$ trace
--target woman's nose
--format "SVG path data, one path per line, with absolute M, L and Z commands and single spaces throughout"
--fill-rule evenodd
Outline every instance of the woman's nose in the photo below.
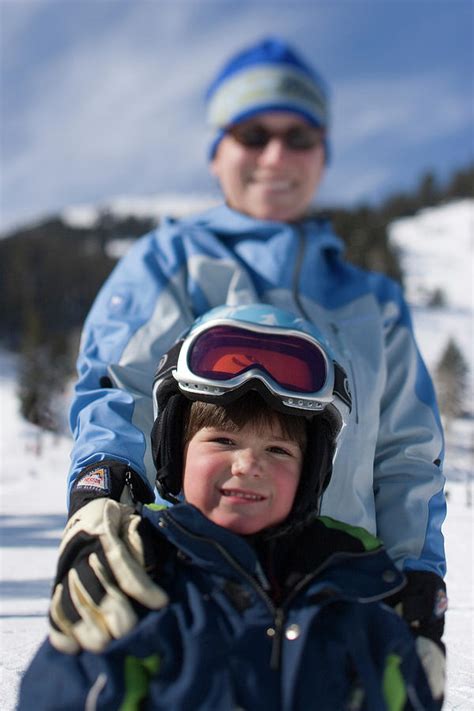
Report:
M 261 465 L 258 457 L 252 449 L 249 448 L 244 450 L 239 450 L 235 455 L 232 465 L 232 474 L 239 476 L 261 476 Z
M 278 136 L 273 136 L 262 151 L 260 155 L 260 162 L 266 164 L 278 164 L 285 158 L 287 150 L 282 138 Z

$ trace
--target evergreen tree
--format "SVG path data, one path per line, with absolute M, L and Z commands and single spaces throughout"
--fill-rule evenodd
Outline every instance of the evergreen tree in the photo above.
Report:
M 421 178 L 418 189 L 418 200 L 421 207 L 426 207 L 436 205 L 440 200 L 440 196 L 441 192 L 438 186 L 436 176 L 431 172 L 427 172 Z
M 446 190 L 446 199 L 466 198 L 470 198 L 474 197 L 474 163 L 458 171 L 454 174 L 449 183 Z
M 448 342 L 446 347 L 435 370 L 435 380 L 437 388 L 438 400 L 440 410 L 446 421 L 446 426 L 448 429 L 454 418 L 461 416 L 464 412 L 464 404 L 467 387 L 469 368 L 461 351 L 454 339 L 452 337 Z
M 57 432 L 61 424 L 59 414 L 56 410 L 56 398 L 63 391 L 67 378 L 71 373 L 71 358 L 69 352 L 69 339 L 64 335 L 46 338 L 42 328 L 38 310 L 32 307 L 27 312 L 25 316 L 23 337 L 20 355 L 20 364 L 18 376 L 18 393 L 20 404 L 20 412 L 28 421 L 44 429 Z
M 428 295 L 427 306 L 431 308 L 446 308 L 447 304 L 447 298 L 444 290 L 439 287 L 437 287 Z

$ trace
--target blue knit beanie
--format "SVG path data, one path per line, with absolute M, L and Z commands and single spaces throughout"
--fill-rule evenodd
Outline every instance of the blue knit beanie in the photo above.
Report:
M 264 111 L 290 111 L 303 117 L 313 125 L 327 130 L 329 122 L 328 107 L 328 90 L 322 78 L 284 41 L 277 37 L 268 37 L 232 57 L 225 65 L 209 87 L 206 97 L 208 106 L 208 124 L 215 133 L 210 149 L 210 160 L 214 157 L 218 145 L 225 134 L 225 129 Z M 326 139 L 326 161 L 328 157 L 328 148 Z

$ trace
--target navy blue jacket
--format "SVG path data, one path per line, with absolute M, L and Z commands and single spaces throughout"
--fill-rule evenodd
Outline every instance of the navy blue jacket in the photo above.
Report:
M 156 576 L 171 598 L 167 608 L 147 613 L 130 634 L 110 644 L 102 654 L 61 655 L 46 641 L 35 657 L 22 682 L 19 711 L 94 709 L 165 709 L 169 711 L 234 711 L 293 711 L 315 709 L 319 711 L 435 709 L 408 626 L 383 600 L 404 586 L 404 577 L 394 566 L 377 539 L 365 531 L 325 517 L 318 518 L 290 539 L 285 537 L 273 544 L 246 540 L 210 522 L 194 507 L 185 503 L 163 511 L 146 506 L 143 513 L 155 530 L 160 563 Z

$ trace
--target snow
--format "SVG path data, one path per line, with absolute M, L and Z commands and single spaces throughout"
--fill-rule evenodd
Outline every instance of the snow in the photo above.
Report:
M 401 251 L 403 269 L 407 269 L 409 276 L 406 291 L 407 299 L 412 303 L 422 304 L 423 298 L 437 288 L 441 289 L 446 296 L 449 307 L 472 311 L 473 306 L 474 244 L 474 200 L 466 199 L 447 204 L 440 207 L 424 209 L 415 216 L 398 220 L 392 223 L 389 231 L 391 240 Z
M 62 529 L 66 519 L 66 478 L 71 442 L 70 437 L 41 433 L 19 415 L 15 381 L 16 358 L 0 350 L 1 451 L 0 516 L 2 529 L 0 543 L 0 628 L 2 656 L 0 668 L 0 708 L 4 711 L 14 710 L 19 682 L 23 671 L 47 632 L 47 610 Z M 472 371 L 472 236 L 474 201 L 462 202 L 423 212 L 413 218 L 398 221 L 392 228 L 391 237 L 397 244 L 403 244 L 408 293 L 412 304 L 415 328 L 422 353 L 432 370 L 451 333 L 460 344 Z M 474 657 L 474 605 L 473 588 L 474 532 L 473 509 L 474 419 L 472 415 L 454 422 L 447 439 L 446 471 L 448 499 L 448 514 L 444 527 L 448 565 L 447 581 L 449 601 L 445 638 L 448 651 L 448 677 L 445 710 L 450 711 L 472 711 L 474 695 L 473 661 Z M 448 309 L 428 309 L 424 301 L 426 290 L 438 287 L 446 291 Z
M 424 209 L 413 217 L 397 220 L 390 226 L 389 235 L 391 243 L 400 250 L 402 268 L 405 274 L 406 297 L 411 306 L 416 335 L 424 358 L 432 372 L 451 338 L 461 349 L 470 368 L 472 394 L 474 371 L 473 365 L 474 283 L 474 200 L 466 199 L 453 202 L 440 207 Z M 442 308 L 428 307 L 429 299 L 437 288 L 443 293 L 446 305 Z
M 117 217 L 127 217 L 132 215 L 138 218 L 153 218 L 157 221 L 164 216 L 182 217 L 191 213 L 203 211 L 215 205 L 218 201 L 215 196 L 191 193 L 186 195 L 178 194 L 162 194 L 151 196 L 118 196 L 98 205 L 80 204 L 68 207 L 62 211 L 61 216 L 65 223 L 78 228 L 92 228 L 102 213 L 109 213 Z

